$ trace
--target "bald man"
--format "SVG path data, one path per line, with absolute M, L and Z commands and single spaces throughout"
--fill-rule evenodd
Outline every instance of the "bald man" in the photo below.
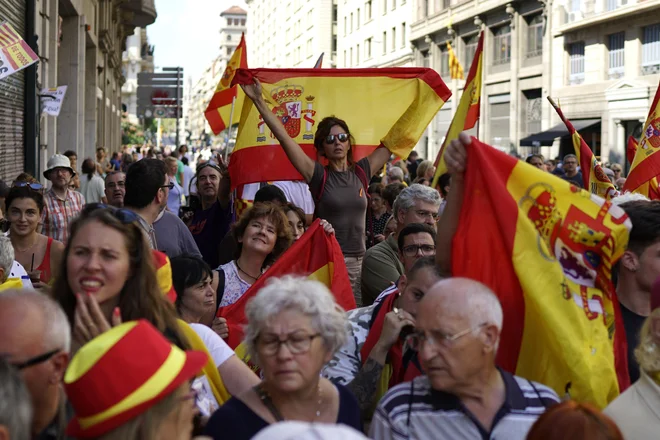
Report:
M 459 439 L 492 438 L 512 440 L 524 440 L 531 426 L 545 409 L 559 401 L 554 391 L 547 387 L 510 374 L 496 367 L 495 361 L 503 320 L 502 308 L 495 294 L 483 284 L 465 278 L 450 278 L 438 282 L 430 289 L 419 304 L 416 322 L 416 331 L 408 338 L 408 343 L 418 350 L 419 361 L 426 375 L 394 387 L 380 400 L 371 427 L 370 439 Z
M 12 365 L 19 370 L 31 397 L 33 410 L 32 437 L 39 440 L 63 438 L 66 422 L 64 414 L 64 403 L 65 397 L 61 384 L 69 359 L 71 330 L 66 316 L 58 304 L 43 294 L 27 290 L 8 290 L 0 294 L 0 356 L 4 357 Z

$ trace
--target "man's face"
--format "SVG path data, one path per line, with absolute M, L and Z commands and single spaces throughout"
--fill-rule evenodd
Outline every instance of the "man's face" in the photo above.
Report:
M 405 268 L 406 273 L 410 270 L 416 261 L 425 256 L 431 256 L 436 254 L 434 239 L 429 233 L 423 232 L 406 235 L 403 240 L 403 248 L 399 250 L 399 257 Z
M 398 212 L 398 222 L 400 227 L 404 227 L 409 224 L 414 223 L 425 223 L 435 227 L 438 215 L 439 206 L 418 199 L 414 201 L 414 206 L 410 208 L 407 212 Z
M 51 169 L 49 176 L 52 183 L 54 187 L 60 189 L 67 188 L 69 184 L 72 177 L 72 173 L 68 168 L 62 167 L 58 167 L 52 170 Z
M 576 172 L 577 170 L 577 162 L 576 158 L 572 157 L 570 157 L 564 159 L 563 166 L 564 171 L 571 174 Z
M 660 275 L 660 242 L 656 242 L 645 249 L 638 258 L 639 263 L 636 271 L 635 272 L 635 278 L 641 290 L 647 292 L 651 292 L 651 289 L 654 282 Z
M 169 195 L 169 191 L 170 177 L 166 174 L 163 185 L 157 194 L 160 195 L 160 199 L 158 201 L 161 209 L 166 207 Z
M 125 173 L 117 173 L 111 175 L 107 177 L 105 187 L 105 194 L 109 205 L 117 207 L 123 207 L 124 203 L 125 191 L 126 193 L 125 184 Z
M 622 177 L 622 170 L 621 166 L 617 165 L 615 165 L 611 167 L 611 168 L 614 174 L 614 179 L 611 179 L 615 182 L 620 178 Z
M 423 299 L 427 292 L 440 279 L 433 270 L 426 268 L 417 271 L 412 278 L 407 278 L 405 275 L 400 278 L 399 284 L 399 288 L 401 292 L 400 300 L 400 304 L 402 308 L 416 318 L 418 313 L 418 308 L 419 302 Z
M 199 194 L 204 198 L 209 199 L 217 198 L 218 194 L 221 177 L 220 173 L 211 166 L 206 166 L 199 171 L 197 179 L 197 186 Z

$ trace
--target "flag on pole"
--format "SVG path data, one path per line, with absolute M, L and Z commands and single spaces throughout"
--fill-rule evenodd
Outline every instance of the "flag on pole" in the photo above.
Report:
M 205 111 L 205 116 L 214 134 L 217 135 L 226 128 L 229 121 L 232 107 L 232 103 L 235 97 L 234 109 L 239 109 L 242 107 L 244 95 L 239 86 L 232 86 L 232 81 L 236 73 L 239 68 L 247 68 L 247 53 L 244 35 L 242 34 L 241 39 L 232 56 L 215 90 L 214 94 Z
M 476 124 L 480 115 L 480 101 L 482 85 L 483 57 L 483 44 L 484 34 L 482 30 L 478 42 L 462 95 L 456 112 L 451 123 L 442 145 L 439 151 L 435 162 L 436 170 L 431 186 L 437 188 L 438 178 L 448 171 L 443 156 L 447 143 L 454 139 L 458 139 L 459 132 L 473 128 Z
M 317 121 L 322 117 L 334 115 L 345 120 L 356 143 L 352 147 L 355 161 L 366 156 L 381 144 L 400 157 L 407 157 L 437 112 L 452 94 L 435 70 L 424 68 L 375 68 L 371 69 L 240 69 L 234 79 L 234 84 L 253 84 L 253 78 L 258 78 L 264 88 L 264 97 L 289 134 L 314 161 L 318 158 L 313 143 Z M 247 183 L 284 180 L 303 180 L 289 161 L 282 148 L 266 126 L 252 102 L 248 98 L 243 106 L 236 144 L 229 165 L 232 187 Z
M 452 249 L 452 272 L 454 276 L 470 278 L 488 285 L 499 297 L 504 313 L 504 323 L 497 358 L 497 364 L 516 375 L 548 385 L 562 396 L 568 391 L 572 398 L 604 407 L 629 385 L 627 366 L 625 333 L 615 290 L 611 280 L 612 267 L 625 251 L 631 224 L 622 209 L 559 178 L 520 161 L 473 138 L 468 152 L 463 203 Z
M 298 275 L 322 282 L 331 290 L 338 305 L 345 310 L 355 309 L 356 305 L 349 279 L 342 252 L 334 235 L 327 235 L 317 219 L 301 238 L 292 245 L 243 295 L 235 304 L 219 308 L 217 316 L 226 318 L 229 329 L 229 336 L 226 342 L 244 359 L 244 348 L 239 348 L 243 340 L 243 328 L 247 323 L 245 315 L 245 305 L 265 284 L 272 277 L 280 277 L 286 275 Z
M 632 164 L 631 169 L 624 186 L 624 191 L 637 192 L 640 187 L 660 175 L 660 154 L 655 154 L 660 151 L 660 87 L 658 87 L 642 132 L 641 138 Z
M 660 190 L 657 175 L 648 182 L 644 183 L 637 188 L 634 192 L 641 194 L 652 200 L 660 200 Z M 637 140 L 633 136 L 629 136 L 627 144 L 626 156 L 629 163 L 632 165 L 634 161 L 635 155 L 637 151 L 638 145 Z
M 449 41 L 448 40 L 446 44 L 448 53 L 448 62 L 450 73 L 451 79 L 464 79 L 464 72 L 463 68 L 455 54 L 453 50 Z
M 592 193 L 606 199 L 610 199 L 617 196 L 618 192 L 611 181 L 601 167 L 591 149 L 575 129 L 571 122 L 565 117 L 557 104 L 548 96 L 548 100 L 566 126 L 571 136 L 574 149 L 583 177 L 583 187 Z
M 323 59 L 324 55 L 324 53 L 322 53 L 317 60 L 314 66 L 315 69 L 319 69 L 322 68 Z
M 39 60 L 38 56 L 7 21 L 0 24 L 0 80 L 31 65 Z

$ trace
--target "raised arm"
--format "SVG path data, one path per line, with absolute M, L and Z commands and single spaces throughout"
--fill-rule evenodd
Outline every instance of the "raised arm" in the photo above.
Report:
M 292 164 L 303 177 L 308 184 L 311 180 L 314 172 L 315 162 L 309 158 L 302 148 L 289 136 L 281 122 L 272 112 L 268 107 L 262 95 L 262 88 L 260 82 L 254 77 L 254 84 L 246 85 L 240 85 L 245 93 L 254 103 L 266 124 L 280 143 Z
M 371 177 L 379 173 L 383 167 L 387 162 L 391 156 L 391 152 L 383 145 L 381 144 L 378 148 L 371 153 L 367 158 L 369 162 L 371 173 Z

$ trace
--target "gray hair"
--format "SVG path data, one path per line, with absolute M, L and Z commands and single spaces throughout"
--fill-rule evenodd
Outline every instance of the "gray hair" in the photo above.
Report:
M 392 177 L 397 178 L 402 181 L 404 180 L 404 173 L 402 169 L 398 167 L 394 166 L 388 172 L 388 176 Z
M 15 257 L 14 251 L 13 247 L 9 238 L 4 236 L 0 236 L 0 268 L 4 269 L 4 277 L 0 281 L 0 282 L 4 282 L 8 277 L 10 273 Z
M 44 325 L 44 343 L 47 350 L 59 349 L 65 352 L 69 353 L 71 348 L 71 328 L 65 313 L 58 303 L 46 295 L 33 290 L 17 290 L 11 289 L 3 292 L 0 296 L 0 307 L 12 301 L 18 303 L 35 307 L 42 313 Z
M 569 158 L 573 158 L 577 160 L 577 156 L 574 154 L 568 154 L 564 156 L 563 161 L 564 161 Z
M 416 199 L 434 205 L 439 209 L 440 203 L 440 195 L 437 190 L 430 187 L 418 184 L 413 184 L 406 188 L 396 197 L 393 206 L 393 217 L 398 219 L 398 213 L 401 211 L 406 212 L 414 206 Z
M 32 405 L 28 391 L 20 376 L 19 372 L 8 363 L 6 359 L 0 357 L 0 425 L 6 428 L 12 440 L 29 440 L 31 436 L 32 412 Z
M 611 199 L 611 203 L 616 206 L 620 206 L 622 204 L 633 201 L 649 201 L 649 198 L 639 193 L 626 192 Z
M 245 312 L 248 322 L 245 333 L 245 341 L 248 353 L 251 358 L 259 362 L 256 348 L 256 341 L 265 324 L 271 319 L 283 312 L 289 310 L 296 310 L 311 318 L 312 326 L 320 335 L 329 351 L 333 354 L 345 343 L 348 337 L 347 331 L 348 323 L 344 310 L 336 303 L 332 294 L 324 284 L 304 277 L 286 276 L 279 278 L 272 278 L 256 295 L 246 306 Z

